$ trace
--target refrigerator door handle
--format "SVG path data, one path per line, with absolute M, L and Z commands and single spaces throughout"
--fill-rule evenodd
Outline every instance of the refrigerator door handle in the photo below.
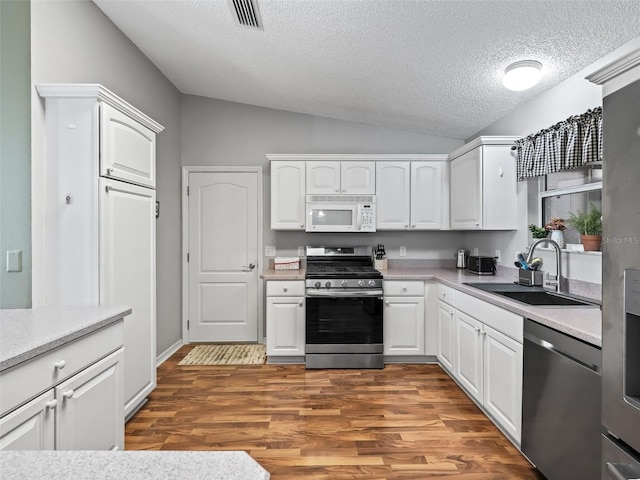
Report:
M 636 479 L 640 477 L 640 472 L 635 471 L 631 466 L 623 464 L 607 462 L 606 467 L 606 471 L 610 479 L 615 480 L 631 480 Z

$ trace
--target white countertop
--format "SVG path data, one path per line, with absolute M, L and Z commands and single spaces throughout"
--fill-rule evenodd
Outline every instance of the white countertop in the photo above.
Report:
M 245 452 L 231 451 L 208 452 L 198 451 L 130 451 L 110 452 L 88 451 L 43 451 L 39 452 L 21 451 L 2 451 L 0 455 L 0 477 L 4 480 L 23 480 L 27 479 L 66 480 L 72 479 L 81 480 L 121 479 L 132 480 L 267 480 L 271 477 L 262 467 Z
M 466 270 L 439 268 L 392 268 L 381 271 L 385 280 L 434 280 L 527 318 L 601 348 L 602 340 L 602 313 L 598 307 L 579 307 L 573 308 L 567 307 L 557 308 L 549 307 L 529 306 L 502 296 L 471 287 L 463 284 L 469 282 L 504 283 L 514 282 L 516 277 L 508 276 L 480 276 L 470 273 Z M 263 276 L 264 280 L 304 280 L 304 270 L 288 272 L 269 270 L 264 272 Z
M 109 307 L 103 306 L 83 306 L 59 307 L 43 307 L 35 309 L 6 309 L 0 310 L 0 372 L 49 351 L 110 324 L 131 313 L 131 308 L 122 306 Z

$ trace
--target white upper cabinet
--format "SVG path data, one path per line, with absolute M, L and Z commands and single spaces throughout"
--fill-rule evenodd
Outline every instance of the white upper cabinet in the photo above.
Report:
M 304 230 L 305 226 L 305 169 L 306 163 L 302 161 L 271 161 L 271 228 L 275 230 Z
M 410 162 L 396 161 L 380 161 L 376 163 L 376 186 L 377 230 L 401 230 L 408 229 L 410 224 L 410 180 L 411 166 Z
M 156 136 L 153 131 L 107 104 L 100 103 L 100 175 L 154 188 L 156 183 Z
M 451 229 L 460 230 L 514 230 L 518 228 L 518 205 L 516 175 L 516 160 L 511 148 L 516 137 L 480 137 L 451 154 L 450 177 L 450 221 Z
M 375 188 L 375 162 L 371 161 L 344 161 L 340 162 L 308 161 L 306 168 L 306 194 L 320 195 L 327 194 L 357 194 L 372 195 L 376 193 Z
M 443 195 L 444 173 L 446 166 L 444 162 L 411 162 L 411 229 L 420 230 L 437 230 L 443 228 L 443 205 L 444 197 Z

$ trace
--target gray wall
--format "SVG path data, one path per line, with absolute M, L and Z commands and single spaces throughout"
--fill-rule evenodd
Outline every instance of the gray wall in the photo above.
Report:
M 157 352 L 161 353 L 180 339 L 181 294 L 180 277 L 180 108 L 181 94 L 167 79 L 122 33 L 93 3 L 87 0 L 32 0 L 32 83 L 100 83 L 163 125 L 165 129 L 157 138 L 157 197 L 161 204 L 161 215 L 157 222 Z M 42 202 L 38 195 L 43 183 L 44 166 L 43 102 L 32 88 L 32 132 L 34 205 L 33 209 L 34 221 L 34 306 L 46 302 L 43 284 L 43 273 L 37 262 L 44 255 L 40 245 L 36 248 L 37 237 L 42 234 Z
M 0 308 L 29 308 L 31 304 L 31 240 L 30 129 L 30 41 L 29 26 L 30 4 L 26 1 L 4 1 L 0 2 L 0 105 Z M 22 250 L 22 271 L 9 273 L 5 269 L 6 250 Z
M 182 164 L 186 166 L 262 166 L 264 174 L 264 245 L 276 245 L 278 255 L 297 255 L 297 247 L 309 244 L 371 244 L 384 243 L 390 258 L 398 258 L 400 245 L 407 247 L 407 258 L 453 258 L 455 250 L 464 244 L 463 233 L 441 232 L 380 232 L 373 234 L 309 234 L 302 232 L 278 232 L 270 230 L 270 171 L 266 153 L 387 153 L 391 154 L 412 153 L 448 153 L 462 145 L 463 141 L 458 139 L 406 132 L 368 125 L 235 103 L 190 95 L 184 95 L 182 105 Z

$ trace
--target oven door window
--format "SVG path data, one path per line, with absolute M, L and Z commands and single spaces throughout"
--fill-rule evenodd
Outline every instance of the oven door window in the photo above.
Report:
M 345 298 L 319 297 L 306 297 L 306 344 L 382 344 L 383 338 L 382 303 L 382 297 L 349 297 Z
M 332 226 L 349 227 L 353 225 L 354 210 L 347 208 L 343 209 L 319 208 L 313 207 L 310 212 L 311 217 L 311 221 L 314 226 Z

